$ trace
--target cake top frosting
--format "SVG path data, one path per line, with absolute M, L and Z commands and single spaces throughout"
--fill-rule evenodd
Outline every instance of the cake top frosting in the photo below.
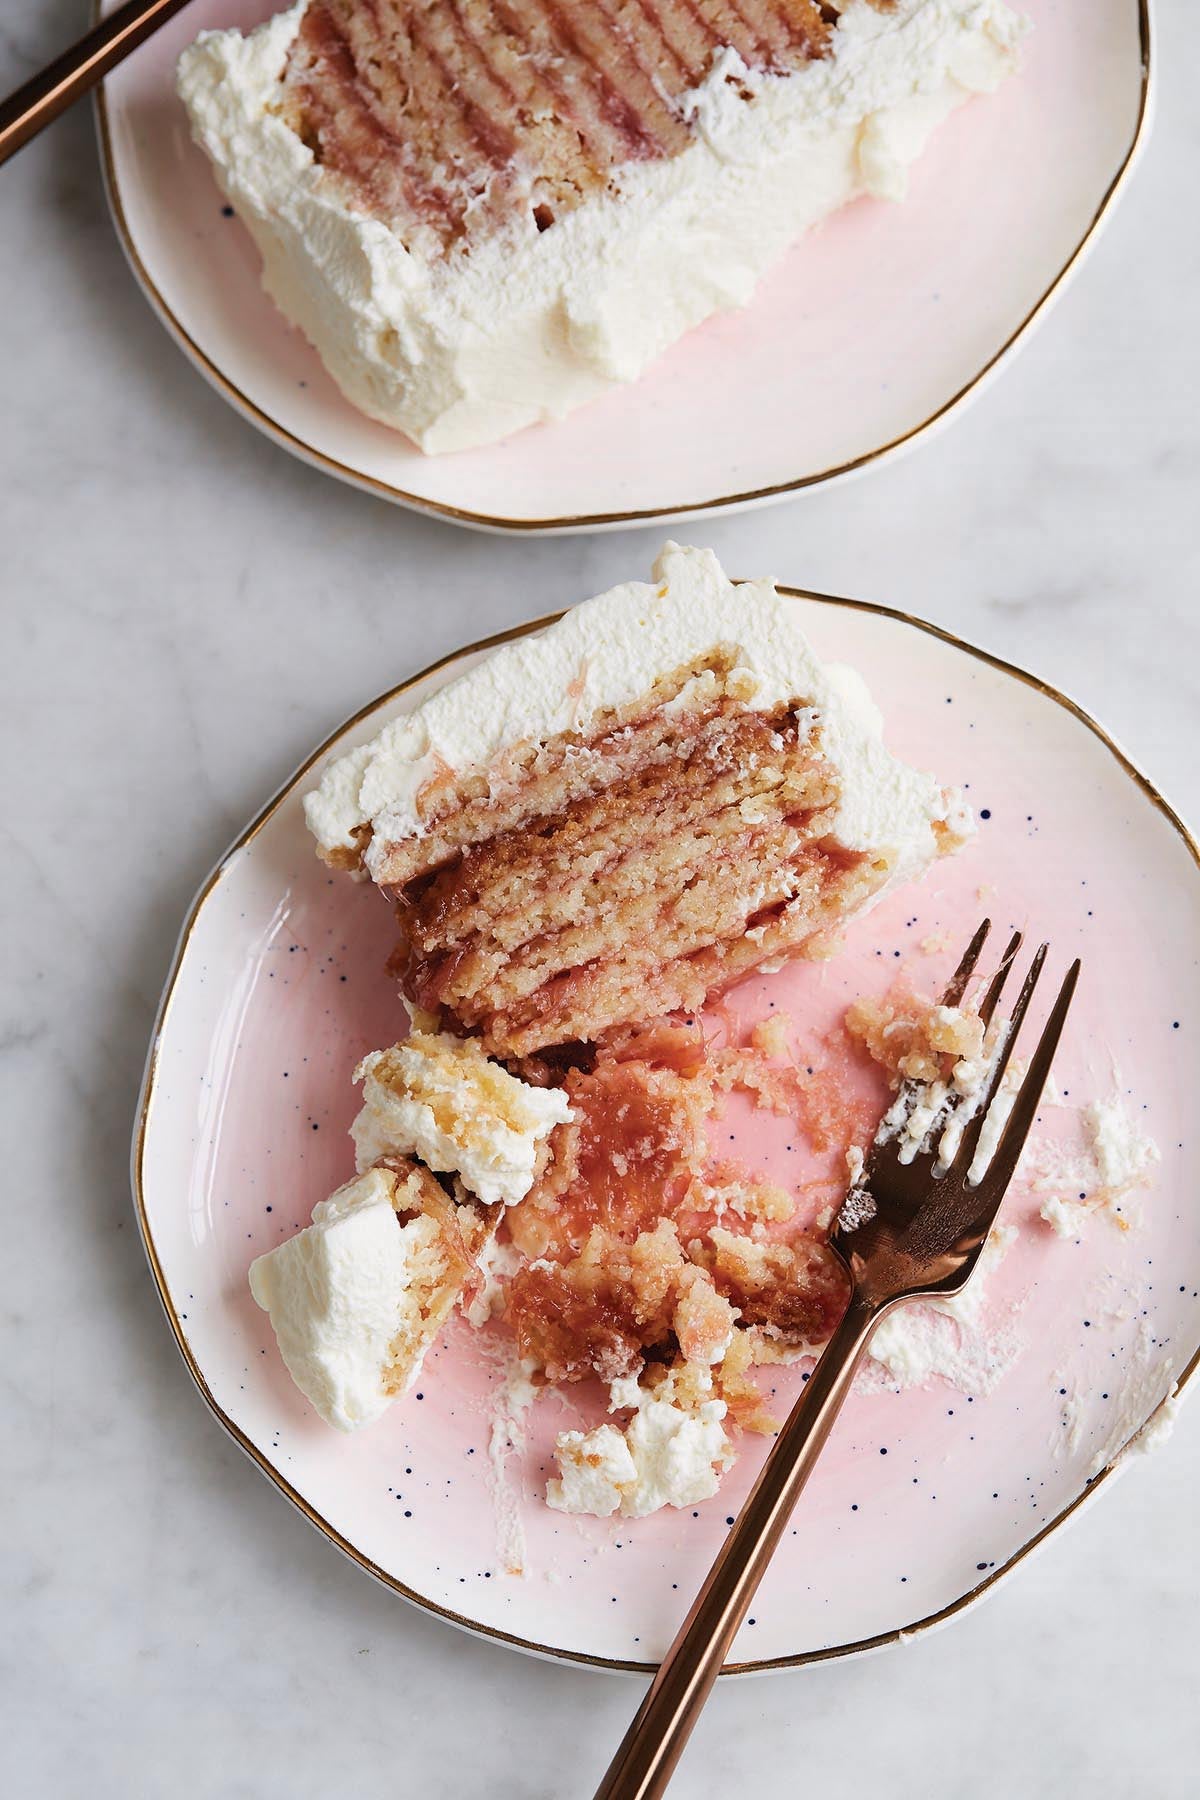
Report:
M 846 850 L 888 853 L 894 880 L 913 873 L 936 855 L 939 830 L 961 838 L 972 828 L 962 797 L 892 756 L 882 740 L 882 721 L 860 677 L 846 666 L 820 663 L 799 626 L 797 608 L 767 579 L 733 584 L 711 551 L 666 544 L 654 566 L 652 582 L 627 582 L 571 609 L 547 629 L 503 645 L 370 740 L 333 759 L 303 803 L 309 827 L 324 855 L 354 853 L 367 826 L 371 836 L 363 858 L 371 871 L 374 847 L 422 835 L 421 790 L 446 771 L 483 773 L 521 744 L 537 745 L 566 732 L 586 733 L 591 719 L 633 704 L 666 674 L 693 665 L 715 650 L 735 651 L 738 694 L 746 706 L 767 712 L 791 705 L 812 709 L 824 754 L 838 773 L 840 791 L 832 835 Z

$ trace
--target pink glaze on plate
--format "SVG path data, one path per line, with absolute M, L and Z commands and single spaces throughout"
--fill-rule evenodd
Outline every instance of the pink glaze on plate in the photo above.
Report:
M 869 680 L 897 753 L 966 784 L 981 821 L 977 844 L 852 927 L 844 956 L 744 982 L 728 1003 L 743 1021 L 786 1010 L 807 1039 L 836 1023 L 850 998 L 883 991 L 901 967 L 933 992 L 981 915 L 1051 938 L 1054 968 L 1081 954 L 1084 974 L 1056 1073 L 1068 1101 L 1111 1091 L 1111 1059 L 1164 1156 L 1139 1229 L 1123 1232 L 1099 1217 L 1078 1243 L 1054 1236 L 1020 1188 L 1005 1206 L 1021 1235 L 994 1279 L 990 1317 L 1016 1332 L 1022 1353 L 991 1394 L 970 1399 L 951 1387 L 856 1393 L 842 1418 L 736 1649 L 740 1664 L 801 1659 L 866 1646 L 967 1602 L 1085 1492 L 1096 1457 L 1117 1452 L 1194 1358 L 1200 1338 L 1200 1249 L 1194 1109 L 1200 988 L 1194 933 L 1200 875 L 1184 831 L 1090 726 L 1038 687 L 907 621 L 816 599 L 795 600 L 818 653 L 853 663 Z M 327 872 L 312 853 L 299 810 L 303 775 L 223 864 L 186 931 L 151 1062 L 139 1166 L 143 1224 L 175 1331 L 216 1408 L 258 1458 L 353 1553 L 410 1595 L 477 1628 L 553 1654 L 635 1664 L 656 1658 L 669 1640 L 765 1452 L 751 1437 L 718 1496 L 695 1510 L 632 1522 L 565 1519 L 542 1504 L 554 1434 L 576 1420 L 575 1406 L 552 1395 L 533 1408 L 527 1445 L 511 1453 L 508 1548 L 524 1537 L 524 1574 L 507 1574 L 487 1467 L 500 1335 L 454 1324 L 412 1394 L 374 1427 L 347 1438 L 322 1425 L 290 1382 L 245 1283 L 249 1260 L 307 1222 L 312 1206 L 352 1172 L 353 1067 L 363 1052 L 401 1035 L 404 1014 L 381 968 L 392 938 L 388 910 L 375 892 Z M 790 1185 L 814 1172 L 786 1122 L 733 1102 L 728 1149 Z M 378 706 L 335 741 L 340 751 L 430 692 L 428 679 Z M 767 1372 L 784 1408 L 803 1378 L 793 1369 Z M 948 948 L 926 955 L 920 942 L 944 931 Z

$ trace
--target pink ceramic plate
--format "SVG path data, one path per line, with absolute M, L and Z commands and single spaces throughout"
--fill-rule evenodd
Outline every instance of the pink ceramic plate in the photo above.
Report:
M 99 106 L 102 146 L 113 215 L 135 273 L 168 329 L 220 393 L 276 441 L 323 469 L 395 501 L 468 524 L 507 530 L 573 530 L 742 507 L 849 474 L 899 450 L 949 415 L 1005 361 L 1079 261 L 1130 166 L 1149 114 L 1149 0 L 1014 0 L 1034 21 L 1023 71 L 993 97 L 971 103 L 945 124 L 917 168 L 904 206 L 860 201 L 799 244 L 764 281 L 751 308 L 714 319 L 674 348 L 639 382 L 599 400 L 561 423 L 530 429 L 499 447 L 429 459 L 345 402 L 309 347 L 260 290 L 258 254 L 237 220 L 225 216 L 205 158 L 192 144 L 172 83 L 175 58 L 200 28 L 252 25 L 278 8 L 279 0 L 195 0 L 108 80 Z
M 1139 1229 L 1096 1218 L 1078 1241 L 1054 1237 L 1022 1190 L 1005 1205 L 1021 1236 L 995 1277 L 991 1308 L 1021 1352 L 990 1394 L 969 1401 L 948 1385 L 853 1395 L 736 1647 L 740 1667 L 799 1662 L 873 1647 L 954 1614 L 982 1593 L 1101 1485 L 1130 1438 L 1195 1364 L 1200 1336 L 1200 1163 L 1193 1131 L 1200 973 L 1195 950 L 1199 852 L 1180 821 L 1100 729 L 1053 690 L 915 620 L 850 602 L 796 595 L 801 621 L 820 653 L 851 662 L 869 678 L 898 753 L 968 784 L 982 824 L 974 847 L 857 923 L 841 958 L 746 982 L 732 999 L 743 1018 L 785 1009 L 811 1039 L 858 993 L 880 993 L 899 966 L 932 990 L 981 914 L 1051 937 L 1056 968 L 1081 953 L 1084 977 L 1055 1073 L 1072 1103 L 1118 1084 L 1163 1151 Z M 535 1406 L 528 1443 L 510 1456 L 503 1493 L 487 1458 L 501 1333 L 453 1325 L 415 1392 L 372 1428 L 348 1439 L 322 1426 L 290 1383 L 245 1282 L 249 1260 L 307 1221 L 313 1203 L 351 1174 L 352 1069 L 362 1053 L 402 1033 L 402 1009 L 382 969 L 392 925 L 378 894 L 327 872 L 312 853 L 299 802 L 324 754 L 362 741 L 475 660 L 477 646 L 395 689 L 339 731 L 249 827 L 206 885 L 185 926 L 150 1056 L 135 1153 L 135 1197 L 154 1273 L 178 1344 L 208 1403 L 258 1464 L 342 1549 L 406 1597 L 471 1629 L 550 1655 L 628 1668 L 662 1652 L 760 1462 L 764 1442 L 751 1439 L 718 1497 L 694 1510 L 632 1522 L 564 1519 L 542 1503 L 550 1443 L 572 1409 L 552 1396 Z M 730 1118 L 740 1155 L 794 1182 L 805 1173 L 785 1121 L 741 1109 Z M 795 1369 L 775 1372 L 781 1408 L 802 1380 Z M 523 1536 L 524 1574 L 505 1568 Z M 921 948 L 945 930 L 946 949 Z

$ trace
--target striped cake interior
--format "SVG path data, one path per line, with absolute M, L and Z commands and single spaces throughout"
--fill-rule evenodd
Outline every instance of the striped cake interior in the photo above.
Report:
M 624 165 L 675 156 L 693 140 L 682 98 L 707 79 L 720 52 L 731 48 L 751 71 L 784 73 L 828 52 L 835 9 L 812 0 L 310 0 L 284 72 L 278 110 L 358 210 L 382 220 L 425 253 L 447 249 L 485 229 L 518 217 L 544 230 L 590 195 L 612 186 L 613 172 Z
M 764 714 L 737 700 L 737 671 L 718 653 L 707 668 L 680 671 L 655 688 L 653 704 L 612 719 L 588 735 L 566 733 L 516 757 L 517 766 L 456 780 L 446 774 L 424 797 L 426 821 L 422 836 L 369 847 L 375 878 L 395 891 L 402 938 L 394 964 L 413 1003 L 449 1014 L 493 1054 L 510 1059 L 563 1043 L 594 1041 L 616 1025 L 702 1005 L 705 998 L 765 961 L 796 952 L 859 906 L 888 876 L 887 858 L 847 853 L 830 838 L 838 777 L 821 752 L 819 719 L 803 704 Z

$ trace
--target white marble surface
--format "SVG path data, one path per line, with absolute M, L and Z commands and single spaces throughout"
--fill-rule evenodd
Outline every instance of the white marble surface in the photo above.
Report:
M 0 1026 L 7 1182 L 0 1368 L 5 1447 L 0 1485 L 0 1783 L 18 1796 L 470 1796 L 551 1800 L 588 1794 L 637 1697 L 633 1684 L 540 1664 L 467 1639 L 407 1608 L 347 1563 L 272 1491 L 208 1415 L 174 1353 L 150 1286 L 128 1198 L 127 1147 L 146 1040 L 178 924 L 191 892 L 230 836 L 316 739 L 365 697 L 456 644 L 641 570 L 654 544 L 644 533 L 538 544 L 483 539 L 421 522 L 313 474 L 255 435 L 187 367 L 134 290 L 105 216 L 88 117 L 69 118 L 0 175 L 2 630 L 5 906 Z M 731 566 L 919 610 L 1065 684 L 1108 723 L 1188 815 L 1200 818 L 1197 245 L 1193 227 L 1200 147 L 1194 99 L 1200 20 L 1185 0 L 1164 0 L 1158 130 L 1131 193 L 1076 287 L 1000 384 L 946 435 L 862 483 L 703 529 Z M 883 1791 L 891 1796 L 1183 1796 L 1195 1790 L 1200 1408 L 1190 1408 L 1166 1452 L 1145 1461 L 983 1607 L 944 1632 L 870 1660 L 732 1685 L 715 1696 L 672 1793 L 693 1800 L 732 1794 Z M 76 29 L 82 6 L 13 0 L 0 27 L 0 86 L 7 86 Z

